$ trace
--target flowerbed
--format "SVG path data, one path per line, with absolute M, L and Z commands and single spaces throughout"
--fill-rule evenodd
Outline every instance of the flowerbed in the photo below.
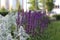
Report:
M 39 40 L 43 39 L 42 35 L 44 31 L 48 26 L 48 25 L 50 22 L 49 17 L 45 15 L 47 14 L 43 13 L 40 11 L 38 12 L 36 11 L 32 12 L 31 11 L 24 13 L 24 15 L 22 21 L 22 25 L 25 27 L 26 33 L 30 35 L 32 37 L 26 40 Z
M 31 37 L 26 40 L 41 40 L 41 39 L 45 40 L 46 38 L 44 39 L 45 36 L 44 35 L 46 34 L 44 33 L 45 29 L 47 29 L 49 23 L 50 23 L 49 17 L 48 16 L 47 17 L 46 14 L 41 12 L 40 10 L 38 13 L 37 11 L 32 12 L 32 11 L 29 11 L 29 12 L 23 12 L 23 13 L 18 12 L 18 15 L 17 14 L 16 15 L 12 13 L 12 14 L 9 14 L 4 17 L 3 17 L 1 19 L 2 22 L 0 23 L 0 27 L 4 27 L 1 29 L 0 30 L 2 30 L 2 31 L 0 31 L 0 34 L 2 34 L 0 38 L 2 40 L 3 39 L 3 40 L 9 40 L 9 39 L 11 40 L 14 39 L 14 40 L 16 39 L 17 40 L 18 38 L 16 38 L 16 37 L 18 33 L 17 33 L 17 27 L 18 27 L 18 25 L 20 25 L 20 27 L 23 26 L 24 29 L 24 28 L 26 33 L 24 35 L 27 33 Z M 2 36 L 2 35 L 5 35 L 6 34 L 6 36 Z M 5 34 L 3 34 L 4 32 L 6 32 Z M 1 23 L 3 24 L 1 25 Z M 21 29 L 20 28 L 18 30 Z M 7 29 L 6 31 L 5 29 Z M 22 14 L 22 16 L 21 15 Z M 1 38 L 1 37 L 3 37 Z M 4 23 L 4 24 L 3 23 Z M 5 28 L 4 28 L 5 27 Z M 4 29 L 3 28 L 4 28 Z M 2 30 L 3 29 L 3 30 Z M 3 33 L 2 33 L 3 32 Z M 24 32 L 23 32 L 24 33 Z M 19 35 L 20 36 L 20 35 Z M 4 38 L 3 38 L 4 37 Z M 6 38 L 5 38 L 6 37 Z

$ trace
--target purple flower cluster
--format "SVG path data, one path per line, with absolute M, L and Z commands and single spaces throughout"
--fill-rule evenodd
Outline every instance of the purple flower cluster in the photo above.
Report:
M 16 22 L 17 25 L 20 25 L 20 15 L 19 17 L 20 13 L 18 10 L 18 12 Z
M 42 11 L 36 12 L 38 11 L 31 12 L 31 10 L 28 12 L 24 12 L 24 14 L 22 18 L 23 18 L 21 22 L 23 26 L 24 24 L 25 26 L 26 33 L 31 34 L 33 35 L 37 33 L 36 29 L 37 30 L 38 27 L 39 31 L 39 32 L 43 32 L 44 28 L 46 28 L 48 26 L 49 20 L 49 18 L 45 15 L 47 14 L 40 12 Z M 20 19 L 18 14 L 18 17 L 17 24 L 20 24 L 19 19 Z
M 23 9 L 21 13 L 19 9 L 18 11 L 17 17 L 16 20 L 17 27 L 19 25 L 20 26 L 22 21 L 21 20 L 20 18 L 23 16 L 24 18 L 24 11 Z M 22 20 L 24 19 L 23 17 Z

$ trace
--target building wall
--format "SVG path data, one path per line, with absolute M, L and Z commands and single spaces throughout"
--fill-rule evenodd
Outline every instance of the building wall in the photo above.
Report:
M 1 0 L 1 8 L 3 7 L 7 8 L 5 6 L 5 0 Z
M 9 0 L 6 0 L 5 3 L 6 9 L 9 9 Z
M 12 0 L 9 0 L 9 9 L 11 12 L 12 4 Z
M 12 0 L 0 0 L 1 2 L 0 1 L 1 5 L 1 9 L 3 7 L 9 10 L 11 10 L 12 6 Z

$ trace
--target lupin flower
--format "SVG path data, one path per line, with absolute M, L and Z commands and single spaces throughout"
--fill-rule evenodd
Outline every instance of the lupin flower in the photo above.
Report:
M 20 27 L 20 5 L 19 7 L 17 16 L 16 21 L 17 27 L 19 25 Z
M 44 29 L 48 24 L 48 19 L 45 13 L 42 14 L 41 11 L 37 12 L 35 10 L 32 14 L 31 9 L 28 13 L 27 11 L 25 15 L 23 16 L 25 16 L 24 20 L 26 21 L 23 21 L 25 26 L 27 27 L 25 27 L 26 33 L 34 35 L 32 34 L 36 34 L 36 30 L 38 26 L 40 29 L 39 29 L 41 32 L 41 29 L 44 30 Z M 44 31 L 42 31 L 42 32 L 43 32 Z

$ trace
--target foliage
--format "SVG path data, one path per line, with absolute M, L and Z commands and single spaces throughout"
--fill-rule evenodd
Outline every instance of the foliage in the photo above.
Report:
M 53 2 L 55 1 L 51 0 L 47 0 L 46 3 L 47 10 L 50 12 L 54 7 L 54 3 Z
M 11 29 L 11 34 L 14 39 L 14 31 L 16 30 L 16 26 L 12 24 L 12 25 L 10 29 Z
M 3 16 L 5 16 L 9 13 L 7 12 L 0 12 L 0 14 Z
M 53 17 L 56 17 L 56 20 L 60 20 L 60 14 L 58 15 L 53 15 Z
M 6 10 L 3 6 L 0 11 L 1 12 L 8 12 L 8 10 Z
M 30 10 L 35 10 L 36 9 L 39 10 L 39 7 L 37 6 L 37 8 L 36 8 L 35 0 L 30 0 L 29 2 L 30 2 L 31 5 L 30 8 L 29 8 Z M 38 5 L 38 4 L 37 4 Z
M 9 11 L 4 8 L 3 6 L 0 11 L 0 13 L 2 16 L 6 16 L 7 15 Z
M 52 21 L 54 22 L 50 22 L 52 23 L 50 24 L 45 32 L 46 32 L 46 33 L 45 37 L 47 34 L 47 39 L 45 40 L 60 40 L 59 36 L 60 38 L 60 21 Z
M 40 0 L 41 3 L 46 5 L 45 6 L 45 7 L 48 11 L 49 13 L 54 7 L 54 0 L 45 0 L 45 2 L 44 4 L 43 2 L 44 0 Z
M 2 17 L 0 16 L 1 17 L 0 20 L 1 21 L 3 22 L 0 22 L 0 40 L 15 40 L 17 39 L 11 37 L 15 37 L 15 29 L 16 31 L 15 26 L 16 28 L 15 22 L 16 24 L 15 19 L 15 15 L 12 14 L 14 13 L 10 14 L 9 14 L 4 17 Z M 14 30 L 13 34 L 14 33 L 14 35 L 11 34 L 12 30 L 13 32 Z

